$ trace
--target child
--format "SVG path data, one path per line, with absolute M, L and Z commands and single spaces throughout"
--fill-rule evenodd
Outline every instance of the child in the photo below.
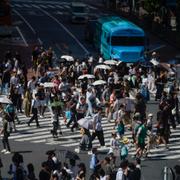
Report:
M 121 142 L 120 145 L 120 154 L 121 160 L 123 160 L 127 159 L 128 155 L 128 147 L 129 139 L 125 137 L 124 137 L 122 141 L 119 142 Z

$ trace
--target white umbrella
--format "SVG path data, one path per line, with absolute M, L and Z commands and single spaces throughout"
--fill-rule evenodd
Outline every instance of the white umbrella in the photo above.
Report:
M 92 83 L 93 86 L 99 85 L 103 85 L 106 84 L 106 81 L 102 80 L 98 80 Z
M 159 62 L 157 60 L 153 59 L 149 61 L 155 66 L 159 65 Z
M 12 101 L 5 95 L 0 95 L 0 103 L 5 104 L 12 104 Z
M 81 80 L 85 78 L 92 79 L 96 78 L 95 77 L 94 75 L 90 74 L 84 74 L 86 75 L 82 75 L 78 77 L 78 80 Z
M 72 56 L 67 55 L 63 55 L 62 57 L 61 55 L 61 58 L 71 62 L 75 60 L 74 59 Z
M 112 68 L 110 67 L 111 66 L 105 65 L 101 64 L 103 65 L 98 65 L 94 68 L 96 69 L 100 69 L 109 70 Z
M 92 126 L 93 122 L 91 117 L 87 117 L 85 118 L 81 118 L 83 119 L 78 120 L 78 124 L 82 127 L 88 129 L 92 129 Z
M 105 63 L 103 64 L 110 65 L 117 65 L 118 62 L 114 60 L 107 60 L 103 62 Z
M 52 88 L 58 85 L 52 82 L 46 82 L 42 84 L 45 88 Z

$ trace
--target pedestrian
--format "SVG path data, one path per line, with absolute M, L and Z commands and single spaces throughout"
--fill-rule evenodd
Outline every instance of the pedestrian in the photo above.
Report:
M 30 117 L 31 102 L 31 97 L 32 97 L 29 89 L 27 89 L 25 93 L 23 102 L 24 108 L 24 112 L 26 116 L 26 117 Z
M 81 164 L 78 164 L 79 169 L 77 175 L 76 180 L 85 180 L 86 178 L 86 168 L 84 163 L 79 163 Z
M 145 139 L 147 135 L 147 129 L 144 124 L 142 120 L 141 123 L 137 130 L 136 139 L 137 148 L 136 153 L 136 157 L 142 158 L 140 157 L 142 157 L 145 146 Z
M 93 116 L 93 126 L 92 141 L 97 137 L 95 136 L 97 136 L 100 143 L 101 147 L 104 147 L 105 145 L 103 130 L 102 125 L 102 121 L 101 123 L 102 119 L 102 114 L 101 116 L 102 112 L 102 107 L 98 106 L 96 108 L 97 113 Z
M 47 162 L 43 162 L 41 165 L 42 168 L 39 173 L 39 180 L 50 180 L 51 175 L 48 164 Z
M 52 111 L 52 117 L 53 115 L 52 119 L 53 129 L 52 128 L 51 132 L 54 138 L 57 138 L 58 134 L 58 129 L 60 130 L 59 133 L 61 135 L 62 135 L 61 126 L 59 121 L 59 117 L 61 112 L 61 104 L 58 96 L 56 94 L 53 98 L 51 105 Z
M 107 180 L 111 180 L 112 179 L 113 171 L 112 167 L 111 166 L 110 161 L 111 161 L 109 157 L 105 157 L 104 161 L 103 162 L 103 168 L 105 173 L 106 179 Z
M 28 169 L 27 176 L 28 180 L 37 180 L 35 176 L 34 167 L 32 163 L 29 163 L 27 166 L 27 171 Z
M 129 139 L 125 137 L 120 141 L 120 147 L 119 145 L 120 149 L 120 155 L 122 161 L 123 159 L 123 161 L 127 159 L 128 155 L 128 149 Z
M 180 166 L 179 165 L 175 165 L 174 167 L 175 173 L 175 180 L 180 180 Z
M 120 157 L 119 146 L 119 141 L 117 140 L 117 136 L 115 132 L 112 133 L 112 138 L 110 140 L 110 149 L 108 153 L 109 154 L 110 154 L 112 162 L 113 162 L 113 167 L 116 167 L 116 160 L 119 155 Z
M 87 112 L 88 106 L 86 102 L 86 100 L 84 96 L 81 96 L 79 100 L 79 101 L 76 106 L 77 116 L 77 121 L 85 117 L 85 116 Z
M 80 132 L 82 136 L 81 141 L 80 139 L 79 149 L 82 151 L 87 151 L 91 149 L 91 143 L 92 145 L 91 140 L 91 136 L 90 138 L 89 133 L 87 129 L 81 128 Z
M 90 167 L 89 167 L 92 172 L 93 173 L 97 173 L 98 171 L 101 167 L 101 163 L 98 158 L 97 155 L 97 148 L 93 147 L 92 150 L 92 154 L 90 160 Z
M 31 108 L 33 116 L 31 118 L 27 123 L 29 127 L 31 122 L 32 123 L 33 120 L 37 121 L 36 122 L 36 127 L 39 128 L 40 126 L 39 127 L 38 116 L 38 112 L 39 102 L 39 98 L 38 94 L 35 94 L 35 99 L 32 100 L 32 103 Z
M 7 113 L 6 112 L 2 112 L 2 118 L 3 126 L 1 130 L 0 131 L 0 135 L 4 136 L 2 138 L 3 148 L 4 148 L 1 152 L 5 154 L 10 154 L 11 152 L 10 146 L 9 143 L 9 135 L 10 137 L 9 125 L 8 118 L 9 118 Z
M 70 119 L 67 124 L 66 126 L 67 126 L 68 128 L 73 121 L 73 125 L 71 127 L 71 132 L 74 132 L 74 128 L 77 128 L 78 127 L 77 118 L 77 110 L 76 112 L 77 101 L 75 97 L 72 97 L 68 103 L 68 107 L 70 112 Z

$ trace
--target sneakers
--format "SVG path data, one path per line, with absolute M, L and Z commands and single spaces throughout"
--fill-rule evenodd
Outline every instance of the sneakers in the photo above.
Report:
M 80 150 L 81 149 L 77 148 L 74 150 L 76 153 L 80 153 Z
M 11 154 L 11 152 L 9 151 L 7 151 L 3 154 Z
M 6 154 L 10 154 L 11 152 L 5 149 L 4 149 L 0 152 Z
M 6 151 L 6 149 L 4 149 L 0 151 L 2 152 L 0 153 L 5 153 Z
M 88 155 L 92 155 L 92 151 L 88 151 Z

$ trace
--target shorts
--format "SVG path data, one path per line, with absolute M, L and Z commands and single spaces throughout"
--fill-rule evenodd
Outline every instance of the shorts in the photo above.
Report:
M 42 106 L 46 106 L 47 102 L 46 104 L 46 100 L 39 100 L 39 105 Z
M 139 143 L 138 141 L 138 148 L 142 149 L 142 151 L 145 147 L 145 142 L 143 143 Z

